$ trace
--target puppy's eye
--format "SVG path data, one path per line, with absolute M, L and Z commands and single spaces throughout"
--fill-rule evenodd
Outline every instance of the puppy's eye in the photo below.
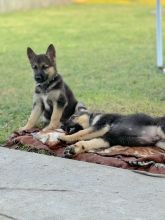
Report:
M 43 64 L 41 68 L 43 69 L 43 70 L 48 68 L 49 66 L 45 64 Z
M 32 65 L 32 68 L 36 70 L 37 69 L 37 65 Z

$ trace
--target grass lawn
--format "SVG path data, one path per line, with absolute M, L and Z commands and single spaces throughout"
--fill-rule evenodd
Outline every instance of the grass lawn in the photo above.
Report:
M 164 114 L 165 106 L 165 76 L 158 71 L 155 66 L 155 23 L 154 8 L 151 6 L 129 5 L 108 5 L 104 4 L 100 5 L 78 5 L 60 6 L 46 9 L 42 9 L 25 12 L 19 12 L 0 15 L 0 65 L 1 69 L 0 78 L 0 143 L 3 143 L 12 131 L 17 128 L 24 125 L 31 110 L 32 96 L 34 86 L 31 69 L 26 56 L 26 47 L 30 46 L 38 53 L 44 52 L 49 44 L 52 43 L 56 44 L 58 69 L 63 76 L 65 80 L 73 90 L 77 98 L 85 103 L 92 109 L 101 111 L 126 113 L 141 112 L 149 113 L 153 115 L 159 115 Z

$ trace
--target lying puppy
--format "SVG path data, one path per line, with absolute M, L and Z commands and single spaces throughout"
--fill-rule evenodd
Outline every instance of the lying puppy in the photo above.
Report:
M 33 98 L 33 108 L 30 116 L 26 125 L 19 130 L 27 130 L 33 128 L 37 123 L 43 115 L 44 120 L 49 125 L 43 130 L 52 130 L 60 127 L 60 122 L 66 121 L 75 112 L 75 108 L 78 103 L 69 87 L 64 82 L 62 78 L 58 73 L 56 66 L 56 54 L 54 46 L 50 44 L 45 54 L 41 54 L 37 55 L 31 48 L 27 48 L 27 55 L 34 73 L 34 79 L 36 83 L 35 90 Z
M 82 110 L 71 116 L 69 120 L 65 124 L 65 130 L 67 131 L 72 130 L 76 128 L 76 133 L 67 135 L 61 135 L 59 139 L 62 141 L 69 143 L 74 143 L 73 145 L 66 147 L 65 152 L 65 156 L 69 158 L 80 153 L 95 149 L 106 148 L 117 145 L 128 146 L 157 146 L 165 150 L 165 117 L 154 118 L 144 114 L 135 114 L 126 116 L 118 114 L 111 114 L 91 113 L 86 110 Z M 77 131 L 78 127 L 80 131 Z

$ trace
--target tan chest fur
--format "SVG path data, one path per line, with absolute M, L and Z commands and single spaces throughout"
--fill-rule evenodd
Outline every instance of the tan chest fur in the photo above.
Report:
M 44 105 L 44 106 L 47 110 L 49 109 L 48 100 L 55 104 L 56 104 L 57 100 L 58 100 L 61 93 L 61 91 L 59 90 L 53 90 L 55 91 L 51 91 L 47 93 L 36 94 L 36 92 L 33 97 L 33 103 L 41 102 L 42 100 L 42 102 Z

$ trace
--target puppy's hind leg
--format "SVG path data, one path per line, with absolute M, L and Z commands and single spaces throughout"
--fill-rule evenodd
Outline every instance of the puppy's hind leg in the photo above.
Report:
M 65 157 L 70 158 L 74 157 L 76 155 L 84 152 L 88 152 L 90 150 L 98 149 L 102 148 L 106 148 L 110 147 L 109 143 L 102 138 L 94 138 L 94 139 L 87 141 L 80 141 L 73 145 L 69 145 L 71 146 L 66 147 L 64 153 Z

